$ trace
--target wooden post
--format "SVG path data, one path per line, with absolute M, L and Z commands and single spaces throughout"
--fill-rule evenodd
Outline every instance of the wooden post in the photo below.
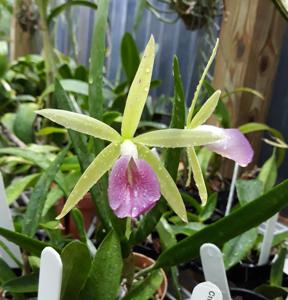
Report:
M 225 0 L 225 10 L 222 23 L 220 35 L 220 45 L 216 61 L 214 79 L 214 87 L 223 90 L 231 91 L 240 87 L 248 87 L 257 90 L 264 96 L 264 101 L 251 94 L 245 93 L 231 95 L 228 100 L 228 108 L 231 114 L 233 127 L 237 127 L 248 122 L 265 122 L 273 87 L 273 83 L 278 64 L 282 43 L 285 26 L 285 21 L 270 0 Z M 253 134 L 253 138 L 250 137 L 252 145 L 255 151 L 255 162 L 259 154 L 261 143 L 261 134 Z M 226 174 L 231 176 L 232 172 L 231 164 L 229 164 L 229 172 Z
M 11 60 L 14 60 L 21 56 L 34 53 L 39 53 L 39 45 L 38 15 L 37 8 L 32 0 L 19 0 L 14 3 L 11 31 L 11 47 L 10 56 Z

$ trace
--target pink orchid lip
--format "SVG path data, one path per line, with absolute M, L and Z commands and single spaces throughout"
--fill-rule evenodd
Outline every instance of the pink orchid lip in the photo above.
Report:
M 249 142 L 245 136 L 237 129 L 224 129 L 216 127 L 215 128 L 218 132 L 220 129 L 223 133 L 224 138 L 219 141 L 206 145 L 209 150 L 221 155 L 222 156 L 233 160 L 243 167 L 247 166 L 253 159 L 254 152 Z M 209 127 L 214 127 L 213 125 Z
M 156 203 L 160 198 L 160 185 L 156 175 L 150 165 L 145 160 L 135 159 L 127 155 L 122 155 L 116 162 L 113 167 L 109 176 L 108 197 L 110 206 L 114 213 L 120 218 L 130 217 L 135 218 L 153 208 Z

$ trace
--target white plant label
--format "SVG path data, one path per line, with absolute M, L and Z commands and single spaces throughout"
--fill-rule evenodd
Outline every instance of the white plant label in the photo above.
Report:
M 2 176 L 0 172 L 0 227 L 10 230 L 14 231 L 15 230 L 11 214 L 10 209 L 7 203 L 6 198 L 5 189 Z M 22 257 L 21 255 L 20 248 L 16 245 L 15 244 L 8 241 L 4 238 L 0 236 L 0 242 L 4 243 L 5 245 L 16 259 L 21 263 L 23 263 Z M 15 268 L 19 267 L 13 259 L 7 253 L 0 245 L 0 255 L 4 260 L 11 268 Z
M 210 282 L 206 281 L 197 285 L 194 289 L 190 299 L 188 300 L 223 300 L 223 297 L 221 292 L 219 288 L 214 284 Z
M 230 292 L 226 275 L 223 259 L 223 255 L 219 248 L 213 244 L 206 243 L 201 246 L 200 251 L 201 260 L 205 278 L 205 280 L 210 282 L 216 285 L 221 291 L 223 296 L 223 300 L 231 300 Z
M 39 279 L 38 296 L 38 300 L 59 300 L 61 295 L 61 291 L 62 275 L 63 266 L 60 255 L 51 247 L 47 247 L 41 252 L 40 271 Z
M 263 242 L 261 247 L 260 254 L 259 258 L 258 265 L 263 265 L 268 263 L 269 262 L 269 258 L 271 251 L 272 244 L 274 235 L 275 228 L 277 221 L 278 217 L 278 213 L 277 213 L 266 222 L 266 227 L 264 233 Z

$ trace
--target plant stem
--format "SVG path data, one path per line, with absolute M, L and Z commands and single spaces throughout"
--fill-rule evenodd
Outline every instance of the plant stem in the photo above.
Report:
M 147 274 L 154 269 L 154 265 L 155 264 L 151 265 L 146 268 L 141 270 L 135 274 L 134 278 L 139 278 L 137 277 L 143 276 Z

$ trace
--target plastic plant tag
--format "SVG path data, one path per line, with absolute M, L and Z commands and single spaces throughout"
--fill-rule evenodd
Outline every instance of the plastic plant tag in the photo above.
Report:
M 11 268 L 15 268 L 19 267 L 15 260 L 19 261 L 21 263 L 23 262 L 20 250 L 20 248 L 16 245 L 12 243 L 1 237 L 0 238 L 0 255 L 4 260 Z M 14 231 L 14 225 L 12 219 L 11 213 L 8 205 L 6 201 L 6 197 L 4 185 L 1 173 L 0 174 L 0 227 Z M 8 255 L 7 251 L 3 250 L 1 246 L 2 242 L 5 247 L 9 251 L 11 255 Z M 11 256 L 15 257 L 14 261 Z
M 59 300 L 61 293 L 62 273 L 63 265 L 59 254 L 51 247 L 47 247 L 41 252 L 40 272 L 39 279 L 38 296 L 37 300 Z
M 274 233 L 274 232 L 278 217 L 278 214 L 275 214 L 274 216 L 269 219 L 266 223 L 266 229 L 265 227 L 263 242 L 261 247 L 259 261 L 258 260 L 258 265 L 262 265 L 268 263 L 271 250 Z
M 191 296 L 189 300 L 222 300 L 223 298 L 223 296 L 219 288 L 214 284 L 208 281 L 207 281 L 199 284 L 195 287 Z
M 200 255 L 203 269 L 206 282 L 209 281 L 216 285 L 221 291 L 223 296 L 223 300 L 231 300 L 231 298 L 225 269 L 223 259 L 223 255 L 219 248 L 213 244 L 208 243 L 201 245 L 200 251 Z
M 225 216 L 229 215 L 232 205 L 234 197 L 236 182 L 238 176 L 240 165 L 239 167 L 238 163 L 235 163 L 233 172 L 232 181 L 230 187 L 227 203 L 226 209 L 225 212 Z

